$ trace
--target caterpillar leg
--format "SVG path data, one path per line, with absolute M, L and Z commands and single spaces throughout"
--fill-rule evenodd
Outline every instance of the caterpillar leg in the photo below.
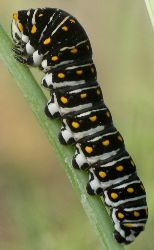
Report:
M 20 45 L 18 44 L 12 49 L 15 54 L 15 59 L 21 63 L 26 64 L 30 66 L 36 66 L 34 67 L 40 66 L 40 65 L 42 61 L 43 57 L 42 53 L 41 55 L 37 49 L 36 52 L 33 46 L 31 46 L 30 41 L 26 44 L 22 44 Z
M 21 56 L 25 56 L 26 54 L 25 50 L 20 47 L 14 46 L 16 47 L 12 48 L 12 51 L 16 54 L 14 55 Z
M 96 176 L 95 175 L 91 167 L 89 170 L 89 182 L 87 184 L 86 189 L 88 194 L 93 195 L 102 195 L 103 193 L 103 188 L 102 188 L 100 183 Z
M 34 65 L 33 54 L 35 51 L 35 49 L 30 45 L 30 41 L 29 41 L 26 43 L 22 41 L 21 43 L 16 44 L 12 50 L 15 54 L 15 56 L 16 60 L 17 60 L 21 63 L 26 64 L 32 66 Z M 34 57 L 36 57 L 35 55 L 34 53 Z M 37 64 L 36 66 L 38 66 Z
M 47 73 L 43 78 L 41 83 L 43 87 L 51 89 L 53 88 L 53 84 L 52 77 L 53 79 L 52 74 L 51 72 L 49 73 Z
M 20 49 L 24 50 L 25 48 L 25 42 L 24 44 L 21 40 L 19 43 L 14 45 L 14 48 L 19 49 Z
M 58 103 L 57 103 L 55 94 L 53 93 L 50 100 L 48 102 L 45 108 L 45 114 L 50 118 L 55 118 L 60 117 L 60 115 Z
M 33 66 L 33 62 L 32 58 L 27 58 L 22 56 L 16 55 L 13 57 L 19 62 L 23 64 L 26 64 L 30 66 Z
M 28 55 L 28 54 L 25 47 L 15 46 L 12 50 L 15 54 L 14 56 L 17 61 L 23 64 L 28 64 L 26 65 L 33 66 L 34 64 L 33 57 Z
M 26 54 L 23 52 L 20 53 L 19 50 L 14 50 L 16 51 L 17 51 L 17 52 L 14 57 L 15 57 L 16 60 L 23 64 L 28 64 L 26 65 L 38 67 L 41 63 L 43 56 L 38 54 L 38 51 L 35 51 L 32 56 L 24 57 L 25 56 L 22 56 Z
M 26 64 L 31 66 L 33 63 L 34 62 L 30 59 L 29 59 L 26 49 L 25 44 L 21 43 L 23 44 L 19 44 L 15 45 L 14 49 L 13 47 L 12 50 L 15 54 L 14 55 L 14 56 L 17 61 L 23 64 Z
M 74 138 L 71 131 L 66 127 L 64 123 L 63 124 L 61 128 L 61 130 L 59 134 L 59 139 L 60 143 L 65 145 L 68 144 L 73 144 L 75 142 L 74 139 Z
M 89 165 L 84 154 L 81 152 L 80 151 L 77 147 L 76 149 L 75 154 L 73 157 L 72 162 L 72 166 L 76 169 L 80 169 L 85 170 L 89 168 Z

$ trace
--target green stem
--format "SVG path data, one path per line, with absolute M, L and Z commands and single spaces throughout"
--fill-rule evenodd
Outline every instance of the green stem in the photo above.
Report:
M 60 130 L 60 121 L 50 121 L 45 115 L 43 111 L 46 104 L 47 100 L 45 96 L 32 75 L 30 71 L 26 66 L 22 65 L 15 60 L 11 51 L 12 47 L 12 43 L 0 24 L 0 55 L 6 66 L 15 80 L 17 84 L 29 105 L 31 109 L 35 115 L 40 125 L 46 134 L 50 143 L 57 153 L 59 157 L 61 164 L 64 168 L 73 187 L 75 189 L 79 196 L 86 213 L 87 214 L 95 229 L 99 239 L 102 245 L 103 250 L 121 250 L 124 248 L 116 242 L 112 235 L 113 231 L 113 225 L 109 216 L 100 198 L 98 197 L 91 197 L 86 193 L 85 188 L 88 178 L 88 176 L 84 173 L 82 171 L 74 170 L 71 165 L 71 160 L 74 152 L 74 148 L 70 146 L 64 146 L 60 144 L 57 138 Z
M 153 28 L 154 30 L 154 0 L 145 0 L 145 1 L 149 15 Z

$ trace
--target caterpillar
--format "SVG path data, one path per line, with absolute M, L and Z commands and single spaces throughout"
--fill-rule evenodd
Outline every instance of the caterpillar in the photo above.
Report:
M 26 65 L 37 67 L 45 73 L 41 84 L 50 91 L 51 97 L 45 108 L 46 115 L 51 118 L 60 118 L 62 122 L 62 126 L 59 135 L 59 140 L 61 144 L 73 144 L 75 147 L 75 153 L 72 160 L 72 164 L 75 169 L 79 169 L 87 171 L 89 179 L 86 189 L 90 195 L 99 195 L 104 197 L 105 204 L 109 207 L 115 230 L 113 234 L 116 240 L 120 243 L 129 244 L 143 231 L 147 220 L 148 214 L 145 189 L 136 172 L 136 167 L 131 157 L 125 148 L 123 137 L 115 127 L 112 118 L 110 111 L 104 102 L 102 91 L 98 82 L 96 69 L 92 57 L 92 48 L 88 37 L 84 29 L 75 17 L 62 10 L 54 8 L 40 8 L 36 9 L 22 10 L 13 14 L 11 29 L 12 37 L 15 45 L 13 49 L 16 60 Z

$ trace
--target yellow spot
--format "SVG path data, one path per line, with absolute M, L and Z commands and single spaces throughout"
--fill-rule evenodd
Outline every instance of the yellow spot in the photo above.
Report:
M 91 71 L 93 74 L 95 71 L 95 70 L 92 66 Z
M 118 198 L 118 194 L 113 192 L 112 194 L 111 192 L 111 198 L 113 199 L 117 199 Z
M 53 61 L 57 61 L 58 60 L 58 56 L 52 56 L 51 59 Z
M 60 99 L 63 104 L 64 104 L 68 103 L 68 99 L 66 97 L 62 96 Z
M 80 94 L 80 97 L 83 99 L 87 97 L 87 93 L 84 93 Z
M 89 117 L 90 121 L 95 122 L 97 120 L 97 116 L 93 116 Z
M 125 227 L 129 227 L 130 228 L 134 226 L 131 224 L 123 224 Z
M 101 93 L 100 89 L 97 89 L 97 93 L 96 91 L 97 95 L 98 95 L 102 94 Z
M 145 214 L 148 215 L 148 209 L 145 209 Z
M 116 167 L 116 170 L 120 172 L 123 171 L 124 167 L 121 165 L 120 165 Z
M 123 138 L 119 135 L 118 134 L 117 138 L 119 141 L 123 141 Z
M 22 31 L 23 33 L 23 25 L 20 23 L 18 23 L 18 27 L 21 33 Z
M 62 29 L 64 31 L 68 31 L 68 27 L 67 26 L 63 26 Z
M 74 19 L 70 19 L 71 24 L 72 23 L 75 23 L 75 20 Z
M 43 41 L 44 46 L 45 45 L 49 45 L 47 44 L 51 43 L 51 37 L 48 38 Z
M 90 154 L 91 153 L 93 152 L 93 148 L 89 146 L 86 146 L 85 149 L 86 152 Z
M 73 54 L 76 54 L 78 51 L 78 49 L 76 48 L 74 48 L 69 51 Z
M 16 21 L 18 21 L 18 13 L 14 13 L 13 15 L 13 19 Z
M 140 215 L 141 214 L 137 211 L 134 211 L 134 215 L 135 217 L 139 217 Z
M 75 128 L 79 128 L 79 123 L 77 122 L 72 122 L 72 127 Z
M 106 115 L 108 117 L 110 117 L 110 114 L 107 110 Z
M 43 16 L 42 12 L 40 15 L 39 13 L 39 17 Z
M 121 219 L 123 219 L 125 217 L 123 213 L 119 212 L 118 214 L 118 218 Z
M 127 188 L 127 192 L 132 193 L 134 192 L 134 188 L 129 187 L 131 188 Z
M 131 162 L 130 162 L 132 166 L 135 166 L 134 162 L 131 160 Z
M 77 75 L 81 75 L 83 72 L 83 70 L 77 70 L 76 73 Z
M 106 173 L 104 171 L 100 171 L 99 174 L 99 175 L 101 178 L 105 178 L 106 177 Z
M 65 78 L 65 74 L 63 73 L 58 73 L 58 77 L 62 79 L 63 78 Z
M 33 25 L 31 31 L 32 34 L 36 33 L 37 29 L 35 25 Z
M 110 142 L 108 141 L 110 140 L 106 140 L 102 141 L 102 143 L 104 146 L 108 146 Z

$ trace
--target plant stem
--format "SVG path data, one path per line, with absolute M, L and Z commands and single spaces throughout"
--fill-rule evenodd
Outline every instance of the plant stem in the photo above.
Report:
M 149 15 L 153 28 L 154 30 L 154 0 L 145 0 L 145 1 Z
M 14 78 L 18 86 L 29 105 L 31 109 L 35 115 L 40 125 L 46 134 L 49 141 L 59 157 L 61 164 L 64 168 L 73 187 L 78 194 L 85 211 L 89 218 L 92 224 L 95 229 L 102 246 L 102 250 L 122 250 L 124 246 L 122 246 L 116 242 L 112 235 L 113 231 L 113 225 L 109 216 L 100 198 L 95 196 L 96 197 L 91 197 L 86 193 L 85 188 L 87 182 L 88 176 L 84 172 L 73 169 L 71 165 L 71 160 L 75 149 L 71 146 L 64 146 L 60 144 L 57 138 L 60 130 L 60 121 L 55 120 L 53 121 L 49 120 L 45 115 L 43 111 L 46 104 L 47 100 L 41 89 L 35 80 L 30 71 L 26 66 L 22 65 L 15 60 L 11 51 L 12 47 L 12 43 L 8 36 L 0 25 L 0 54 L 1 58 L 5 64 L 11 74 Z

